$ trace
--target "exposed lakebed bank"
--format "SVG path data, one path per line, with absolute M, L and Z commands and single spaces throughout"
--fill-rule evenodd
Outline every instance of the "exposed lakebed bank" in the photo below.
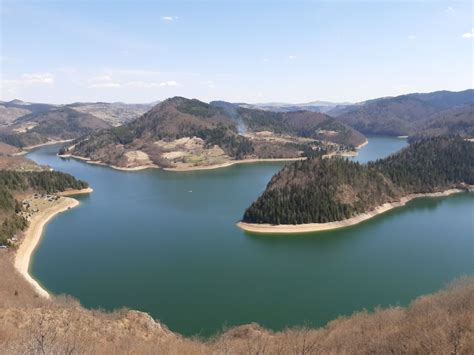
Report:
M 148 312 L 175 331 L 185 334 L 210 335 L 221 329 L 224 324 L 233 325 L 257 322 L 273 330 L 300 324 L 322 325 L 340 315 L 379 305 L 406 304 L 417 296 L 435 291 L 460 275 L 474 273 L 472 261 L 473 223 L 469 213 L 474 207 L 474 194 L 459 194 L 444 198 L 421 198 L 409 202 L 405 208 L 395 209 L 362 224 L 345 229 L 306 235 L 296 238 L 289 236 L 252 237 L 234 226 L 245 208 L 261 193 L 272 176 L 284 163 L 243 164 L 216 170 L 173 173 L 157 169 L 138 172 L 125 172 L 56 157 L 57 148 L 47 147 L 28 154 L 31 159 L 87 181 L 94 187 L 94 194 L 77 197 L 82 205 L 50 221 L 32 261 L 31 275 L 53 294 L 65 293 L 76 297 L 87 307 L 117 308 L 123 306 Z M 405 141 L 395 138 L 369 137 L 369 144 L 363 148 L 355 159 L 365 161 L 385 156 L 406 145 Z
M 441 192 L 413 194 L 403 197 L 398 201 L 384 204 L 372 210 L 344 220 L 324 223 L 314 223 L 290 225 L 286 224 L 275 225 L 269 224 L 263 224 L 241 222 L 237 223 L 238 227 L 248 232 L 272 234 L 294 234 L 327 231 L 353 226 L 368 220 L 374 217 L 396 208 L 404 206 L 410 201 L 417 198 L 428 198 L 445 197 L 456 193 L 469 192 L 474 191 L 474 186 L 469 186 L 464 189 L 449 189 Z
M 72 196 L 77 195 L 88 194 L 92 192 L 92 187 L 79 190 L 69 190 L 62 192 L 56 194 L 61 197 L 57 200 L 46 202 L 30 220 L 28 228 L 25 230 L 23 239 L 16 253 L 15 258 L 14 265 L 17 270 L 33 287 L 39 295 L 46 298 L 50 297 L 49 293 L 29 274 L 30 261 L 33 254 L 41 239 L 45 225 L 53 218 L 60 213 L 64 212 L 79 205 L 79 203 L 76 199 L 66 196 Z

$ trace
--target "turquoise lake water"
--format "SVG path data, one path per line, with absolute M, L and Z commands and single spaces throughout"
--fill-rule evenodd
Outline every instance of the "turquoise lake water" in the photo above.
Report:
M 474 273 L 474 194 L 465 193 L 445 198 L 422 198 L 356 226 L 334 231 L 293 236 L 249 235 L 235 226 L 247 206 L 260 195 L 270 179 L 284 164 L 280 163 L 243 164 L 216 170 L 175 173 L 158 170 L 124 172 L 55 156 L 59 147 L 46 147 L 30 152 L 29 158 L 88 181 L 95 190 L 91 195 L 79 197 L 81 205 L 53 219 L 48 225 L 30 266 L 32 275 L 47 289 L 56 294 L 64 293 L 77 297 L 85 307 L 111 309 L 126 307 L 147 312 L 173 330 L 186 335 L 211 335 L 228 326 L 255 322 L 272 329 L 305 324 L 320 326 L 337 317 L 377 306 L 404 305 L 420 295 L 436 291 L 459 276 Z M 407 144 L 405 140 L 383 137 L 369 137 L 369 144 L 362 149 L 356 159 L 362 162 L 383 157 L 400 149 Z

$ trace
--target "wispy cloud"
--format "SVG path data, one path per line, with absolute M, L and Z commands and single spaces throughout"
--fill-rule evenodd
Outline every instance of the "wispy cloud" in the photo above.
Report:
M 106 80 L 108 81 L 95 83 L 89 85 L 89 88 L 124 88 L 128 87 L 145 89 L 163 87 L 174 87 L 181 86 L 179 83 L 173 80 L 161 82 L 154 82 L 138 81 L 122 82 L 122 83 Z
M 121 84 L 113 82 L 108 82 L 104 83 L 99 83 L 90 85 L 89 88 L 117 88 L 121 87 Z
M 54 78 L 53 74 L 49 73 L 34 73 L 32 74 L 23 74 L 21 80 L 24 84 L 28 85 L 35 84 L 53 84 L 54 82 Z
M 4 79 L 0 80 L 0 93 L 5 94 L 16 96 L 24 89 L 28 87 L 39 85 L 45 85 L 49 86 L 54 84 L 54 74 L 47 72 L 45 73 L 29 73 L 21 75 L 21 77 L 17 79 Z
M 406 37 L 410 40 L 415 40 L 417 38 L 416 35 L 412 34 L 411 34 Z
M 291 60 L 298 58 L 294 55 L 290 55 L 287 57 Z
M 451 14 L 455 12 L 454 8 L 450 6 L 448 6 L 445 10 L 446 13 Z
M 54 83 L 54 77 L 52 73 L 46 72 L 48 73 L 32 73 L 24 74 L 18 79 L 6 79 L 1 82 L 6 86 L 26 86 L 38 84 L 47 84 L 49 85 Z
M 164 16 L 160 18 L 162 19 L 161 20 L 168 22 L 171 22 L 179 19 L 178 18 L 177 16 Z
M 173 80 L 169 80 L 169 81 L 162 82 L 158 85 L 163 86 L 180 86 L 180 84 Z
M 470 30 L 472 31 L 471 32 L 467 32 L 462 35 L 462 38 L 469 39 L 474 38 L 474 28 Z
M 202 85 L 206 86 L 206 87 L 211 89 L 215 88 L 215 85 L 213 81 L 212 80 L 209 80 L 201 82 Z

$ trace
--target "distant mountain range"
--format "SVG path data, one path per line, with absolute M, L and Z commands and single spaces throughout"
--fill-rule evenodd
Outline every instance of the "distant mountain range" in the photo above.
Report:
M 117 126 L 130 121 L 146 112 L 159 102 L 144 104 L 130 104 L 118 102 L 112 103 L 99 102 L 93 103 L 75 103 L 63 105 L 58 105 L 26 102 L 19 100 L 13 100 L 8 102 L 0 101 L 0 125 L 8 125 L 12 123 L 17 119 L 26 115 L 43 113 L 49 111 L 56 110 L 64 108 L 68 108 L 78 112 L 91 114 L 113 126 Z
M 73 139 L 98 130 L 120 125 L 136 118 L 150 109 L 154 104 L 102 103 L 76 103 L 65 105 L 57 105 L 25 102 L 20 100 L 14 100 L 7 102 L 0 102 L 0 141 L 19 147 L 23 147 L 41 144 L 51 141 Z
M 339 144 L 356 145 L 361 136 L 357 131 L 370 135 L 409 136 L 413 138 L 438 135 L 457 134 L 466 137 L 474 137 L 474 90 L 471 89 L 459 92 L 441 91 L 430 93 L 417 93 L 391 97 L 380 98 L 354 104 L 317 101 L 299 104 L 275 103 L 248 104 L 217 101 L 206 104 L 194 99 L 198 111 L 186 112 L 179 111 L 179 117 L 186 113 L 201 121 L 199 110 L 206 106 L 205 110 L 220 110 L 221 114 L 232 120 L 236 132 L 243 134 L 247 128 L 253 134 L 261 131 L 327 141 Z M 0 102 L 0 141 L 20 147 L 39 144 L 54 140 L 74 139 L 104 129 L 125 125 L 121 130 L 128 129 L 128 124 L 150 111 L 154 112 L 158 102 L 146 104 L 107 103 L 103 102 L 60 105 L 24 102 L 19 99 L 7 102 Z M 183 137 L 189 133 L 186 126 L 176 126 L 173 133 Z
M 474 129 L 474 116 L 473 112 L 474 96 L 474 89 L 457 92 L 441 91 L 424 94 L 411 94 L 394 97 L 381 98 L 372 100 L 330 111 L 330 114 L 347 124 L 366 134 L 401 135 L 415 136 L 426 135 L 426 130 L 433 124 L 444 127 L 438 133 L 454 133 L 471 136 Z M 442 118 L 449 122 L 449 128 L 445 127 Z M 437 132 L 430 130 L 433 134 Z
M 365 141 L 365 136 L 331 117 L 320 113 L 306 112 L 282 113 L 243 108 L 234 104 L 220 101 L 209 104 L 193 99 L 174 97 L 157 105 L 140 117 L 126 124 L 87 135 L 77 140 L 63 155 L 72 155 L 123 168 L 132 168 L 153 166 L 182 169 L 216 166 L 228 163 L 233 160 L 281 158 L 298 158 L 304 156 L 321 154 L 329 150 L 350 150 Z
M 329 113 L 336 108 L 341 109 L 353 104 L 349 103 L 336 103 L 324 101 L 313 101 L 313 102 L 297 104 L 281 103 L 261 103 L 253 104 L 241 103 L 237 103 L 240 107 L 247 108 L 256 109 L 279 112 L 291 112 L 304 110 L 314 112 Z

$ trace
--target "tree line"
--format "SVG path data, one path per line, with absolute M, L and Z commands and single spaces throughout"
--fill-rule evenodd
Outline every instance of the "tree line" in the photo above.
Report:
M 272 178 L 263 194 L 244 212 L 243 221 L 253 223 L 290 224 L 323 223 L 342 220 L 370 210 L 384 203 L 396 201 L 401 197 L 413 193 L 423 193 L 439 191 L 463 184 L 474 184 L 474 144 L 459 137 L 436 137 L 418 141 L 394 155 L 366 164 L 362 164 L 341 158 L 328 159 L 316 158 L 296 162 L 286 166 Z

